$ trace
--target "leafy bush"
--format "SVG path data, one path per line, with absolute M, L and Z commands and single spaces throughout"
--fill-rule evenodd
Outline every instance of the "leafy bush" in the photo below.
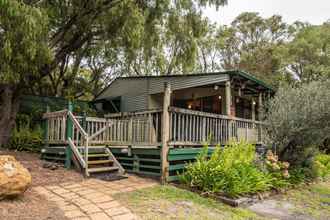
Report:
M 278 156 L 283 161 L 288 161 L 290 165 L 296 168 L 301 168 L 310 166 L 312 160 L 318 149 L 317 148 L 329 137 L 330 131 L 330 80 L 325 80 L 321 82 L 312 82 L 308 84 L 303 84 L 298 87 L 291 87 L 285 86 L 279 89 L 276 95 L 267 105 L 266 122 L 268 125 L 268 131 L 269 143 L 276 143 Z
M 323 179 L 330 175 L 330 155 L 324 154 L 318 154 L 314 159 L 314 166 L 316 170 L 317 174 L 317 176 Z
M 38 125 L 35 129 L 30 128 L 29 123 L 25 123 L 15 127 L 12 133 L 8 148 L 13 149 L 20 151 L 29 151 L 36 152 L 40 151 L 40 150 L 42 146 L 42 131 Z
M 261 191 L 265 191 L 271 188 L 273 177 L 269 174 L 258 169 L 254 162 L 255 158 L 255 146 L 241 142 L 239 143 L 232 143 L 222 149 L 218 146 L 209 159 L 207 155 L 208 150 L 206 146 L 197 159 L 196 163 L 189 164 L 185 172 L 181 175 L 180 180 L 191 187 L 197 188 L 205 192 L 222 193 L 232 197 L 236 197 L 243 194 L 254 193 Z

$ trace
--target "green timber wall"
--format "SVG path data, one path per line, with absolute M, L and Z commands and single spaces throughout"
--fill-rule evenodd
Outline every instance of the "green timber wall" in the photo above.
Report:
M 133 148 L 129 150 L 121 148 L 110 148 L 110 149 L 116 158 L 120 163 L 126 171 L 135 173 L 139 174 L 148 175 L 156 177 L 160 177 L 161 175 L 161 162 L 160 153 L 161 153 L 160 149 L 147 149 Z
M 161 149 L 140 149 L 134 148 L 130 150 L 131 152 L 129 153 L 121 148 L 110 148 L 112 152 L 117 159 L 125 169 L 129 172 L 146 175 L 150 175 L 156 177 L 161 177 Z M 169 182 L 178 180 L 178 174 L 183 172 L 184 169 L 187 164 L 195 161 L 197 156 L 201 152 L 202 148 L 171 148 L 168 153 L 169 169 L 169 176 L 167 180 Z M 209 154 L 213 153 L 213 149 L 209 148 Z
M 161 149 L 145 149 L 133 148 L 129 150 L 122 148 L 110 148 L 110 149 L 116 158 L 124 168 L 128 172 L 161 178 Z M 194 162 L 199 154 L 203 148 L 174 148 L 170 149 L 168 154 L 169 168 L 169 176 L 167 180 L 168 182 L 177 181 L 178 179 L 178 174 L 182 173 L 186 165 L 191 162 Z M 65 155 L 65 147 L 49 147 L 44 149 L 43 154 L 43 159 L 56 160 L 64 163 Z M 211 155 L 215 148 L 209 148 L 209 155 Z
M 185 167 L 188 163 L 193 162 L 197 159 L 196 158 L 200 153 L 203 148 L 201 147 L 199 148 L 174 148 L 170 149 L 168 154 L 169 168 L 169 175 L 168 180 L 169 182 L 178 180 L 178 174 L 179 174 L 183 172 Z M 213 148 L 209 148 L 208 153 L 210 155 L 212 154 L 214 150 Z

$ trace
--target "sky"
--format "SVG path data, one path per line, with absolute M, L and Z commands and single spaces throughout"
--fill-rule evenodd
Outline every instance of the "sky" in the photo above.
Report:
M 218 11 L 214 8 L 208 8 L 204 10 L 205 15 L 209 17 L 211 21 L 227 25 L 231 23 L 234 19 L 238 15 L 243 12 L 259 12 L 262 17 L 269 17 L 275 14 L 281 15 L 284 21 L 288 23 L 292 23 L 297 20 L 308 22 L 312 24 L 321 24 L 326 21 L 330 19 L 330 0 L 228 0 L 228 6 L 220 7 Z

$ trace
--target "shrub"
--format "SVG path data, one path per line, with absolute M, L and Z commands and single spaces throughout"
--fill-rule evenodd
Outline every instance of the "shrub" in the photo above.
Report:
M 312 82 L 308 84 L 303 84 L 296 88 L 285 86 L 280 88 L 274 98 L 267 104 L 266 122 L 268 125 L 268 135 L 270 143 L 275 143 L 277 147 L 277 153 L 282 161 L 287 161 L 295 168 L 307 167 L 306 162 L 312 161 L 313 157 L 316 153 L 318 149 L 317 148 L 329 137 L 330 131 L 330 98 L 330 80 L 325 80 L 321 82 Z
M 42 146 L 42 131 L 38 125 L 35 129 L 30 128 L 29 123 L 25 123 L 27 124 L 21 124 L 20 126 L 16 126 L 13 131 L 12 134 L 8 148 L 13 149 L 20 151 L 29 151 L 36 152 L 40 151 L 40 150 Z
M 290 186 L 289 179 L 290 178 L 289 169 L 288 171 L 290 164 L 287 162 L 283 162 L 278 160 L 278 156 L 273 153 L 270 149 L 267 153 L 264 163 L 266 167 L 266 172 L 267 172 L 273 177 L 272 182 L 272 188 L 277 189 L 284 188 Z
M 330 175 L 330 155 L 324 154 L 317 154 L 319 155 L 315 156 L 314 163 L 314 167 L 317 174 L 317 177 L 319 177 L 323 179 Z
M 205 192 L 219 193 L 223 193 L 231 197 L 236 197 L 240 195 L 259 192 L 260 191 L 265 191 L 271 188 L 273 177 L 269 174 L 258 169 L 254 162 L 255 158 L 255 146 L 242 142 L 238 143 L 232 143 L 222 149 L 218 146 L 208 160 L 207 155 L 207 148 L 206 146 L 197 159 L 196 163 L 189 164 L 185 172 L 181 175 L 180 180 L 191 187 L 197 188 Z

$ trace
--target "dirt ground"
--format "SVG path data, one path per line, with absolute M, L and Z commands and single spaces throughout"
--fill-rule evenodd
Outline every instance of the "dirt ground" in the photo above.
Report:
M 44 161 L 40 160 L 39 154 L 28 153 L 24 152 L 18 152 L 3 150 L 0 149 L 0 155 L 12 155 L 26 167 L 30 172 L 32 176 L 32 186 L 25 192 L 23 196 L 10 200 L 4 200 L 0 201 L 0 220 L 60 220 L 67 219 L 64 214 L 54 203 L 50 202 L 32 190 L 32 187 L 39 186 L 43 186 L 57 184 L 67 182 L 79 182 L 83 180 L 82 175 L 72 170 L 68 171 L 61 167 L 55 170 L 51 170 L 43 167 Z

